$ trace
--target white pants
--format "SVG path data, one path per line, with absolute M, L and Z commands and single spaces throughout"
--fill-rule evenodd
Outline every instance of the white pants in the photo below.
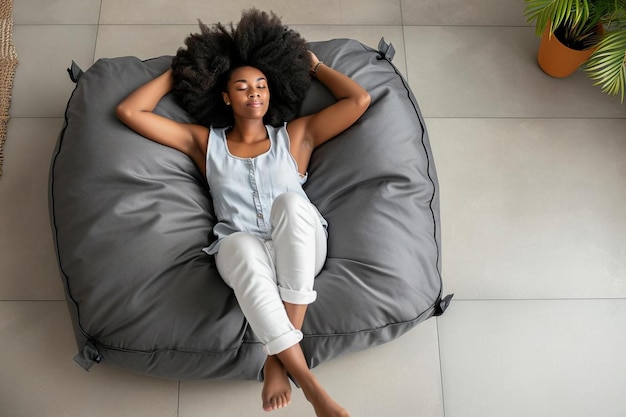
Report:
M 315 301 L 317 294 L 313 289 L 314 278 L 321 270 L 326 259 L 327 243 L 326 234 L 316 210 L 309 201 L 294 193 L 284 193 L 275 199 L 271 210 L 270 223 L 272 227 L 271 240 L 263 240 L 253 234 L 241 232 L 235 233 L 223 239 L 219 251 L 215 256 L 218 271 L 223 279 L 233 290 L 240 306 L 253 331 L 263 344 L 266 354 L 274 355 L 302 341 L 302 332 L 296 329 L 289 320 L 283 303 L 306 305 Z

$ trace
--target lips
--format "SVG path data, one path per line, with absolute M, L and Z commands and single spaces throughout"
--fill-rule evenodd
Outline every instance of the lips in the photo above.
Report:
M 263 106 L 263 103 L 259 101 L 253 101 L 248 104 L 248 107 L 257 108 L 259 108 Z

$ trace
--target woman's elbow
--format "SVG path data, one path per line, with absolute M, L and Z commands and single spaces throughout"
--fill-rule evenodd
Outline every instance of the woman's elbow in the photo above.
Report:
M 369 93 L 367 91 L 363 90 L 363 92 L 359 95 L 357 99 L 357 103 L 358 107 L 362 109 L 363 112 L 365 112 L 371 103 L 371 97 Z
M 119 104 L 118 104 L 115 109 L 115 113 L 119 120 L 120 120 L 126 123 L 126 122 L 132 118 L 132 114 L 133 114 L 132 110 L 123 102 Z

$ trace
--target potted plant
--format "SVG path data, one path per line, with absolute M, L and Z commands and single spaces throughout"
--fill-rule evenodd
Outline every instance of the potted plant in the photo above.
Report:
M 620 94 L 623 101 L 626 67 L 626 0 L 525 0 L 526 5 L 525 14 L 529 23 L 534 24 L 538 35 L 543 37 L 538 54 L 538 63 L 545 72 L 556 77 L 566 77 L 585 63 L 585 70 L 590 77 L 602 86 L 603 91 L 613 95 Z

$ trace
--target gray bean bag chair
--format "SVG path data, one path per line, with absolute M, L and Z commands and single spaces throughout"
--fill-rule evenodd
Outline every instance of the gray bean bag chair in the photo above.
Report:
M 125 57 L 99 60 L 84 73 L 74 66 L 70 71 L 77 84 L 66 109 L 65 121 L 52 162 L 50 180 L 50 212 L 57 254 L 79 351 L 75 360 L 85 368 L 100 362 L 149 375 L 179 379 L 261 379 L 265 354 L 238 307 L 236 298 L 217 273 L 213 258 L 200 251 L 213 239 L 212 230 L 215 220 L 205 179 L 185 155 L 137 135 L 116 119 L 113 107 L 134 89 L 168 68 L 172 57 L 162 57 L 146 61 Z M 391 62 L 393 48 L 381 41 L 377 51 L 350 39 L 311 43 L 310 48 L 326 63 L 354 78 L 372 94 L 372 105 L 358 123 L 314 152 L 306 191 L 329 223 L 328 259 L 315 284 L 319 299 L 310 306 L 303 328 L 303 349 L 311 368 L 334 357 L 391 341 L 431 316 L 443 313 L 450 297 L 442 299 L 438 181 L 426 130 L 414 97 L 407 84 Z M 314 112 L 333 101 L 331 94 L 316 81 L 308 91 L 302 113 Z M 192 120 L 169 95 L 157 107 L 159 113 L 184 122 Z

